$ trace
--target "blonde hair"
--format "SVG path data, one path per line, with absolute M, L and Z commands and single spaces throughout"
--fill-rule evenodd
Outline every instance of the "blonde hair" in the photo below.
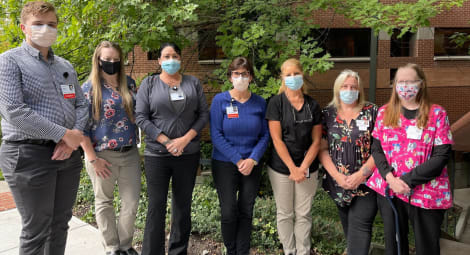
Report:
M 104 48 L 112 48 L 118 51 L 121 65 L 118 74 L 118 81 L 119 85 L 117 89 L 121 95 L 124 108 L 131 121 L 134 121 L 133 108 L 133 102 L 131 93 L 128 88 L 127 79 L 124 69 L 124 63 L 122 50 L 118 44 L 112 42 L 106 41 L 102 41 L 97 47 L 94 52 L 92 60 L 92 70 L 88 80 L 91 81 L 92 87 L 92 111 L 93 119 L 99 120 L 102 102 L 102 90 L 101 85 L 102 79 L 101 74 L 101 70 L 99 62 L 101 55 L 101 50 Z
M 359 92 L 357 108 L 359 108 L 359 109 L 363 107 L 365 103 L 365 98 L 364 89 L 362 85 L 361 80 L 358 73 L 353 71 L 349 69 L 345 69 L 338 75 L 334 83 L 333 93 L 333 97 L 332 101 L 327 105 L 332 106 L 333 106 L 337 109 L 341 109 L 340 99 L 340 95 L 339 97 L 341 87 L 344 83 L 347 78 L 351 77 L 356 79 L 357 80 Z
M 396 91 L 396 76 L 399 70 L 409 68 L 413 69 L 417 73 L 417 78 L 421 80 L 421 85 L 418 93 L 416 96 L 416 102 L 419 104 L 417 120 L 417 124 L 419 128 L 426 128 L 428 120 L 428 116 L 431 105 L 427 89 L 427 83 L 425 75 L 421 68 L 417 64 L 409 63 L 405 65 L 400 67 L 399 67 L 395 76 L 393 83 L 393 90 L 389 101 L 386 107 L 384 115 L 384 125 L 395 128 L 398 127 L 398 121 L 400 117 L 401 109 L 400 99 Z
M 44 14 L 50 12 L 54 12 L 55 15 L 58 20 L 58 18 L 54 7 L 51 3 L 42 1 L 32 1 L 34 2 L 29 2 L 24 5 L 21 12 L 20 16 L 20 20 L 22 24 L 26 24 L 27 19 L 30 15 L 35 16 Z
M 278 94 L 282 94 L 286 89 L 286 87 L 283 76 L 284 76 L 286 68 L 292 66 L 296 67 L 302 74 L 303 76 L 303 69 L 301 64 L 300 61 L 294 58 L 290 58 L 283 62 L 283 63 L 281 66 L 281 81 L 282 83 L 280 88 L 279 89 Z M 304 84 L 301 89 L 303 94 L 307 94 L 306 92 L 305 84 Z

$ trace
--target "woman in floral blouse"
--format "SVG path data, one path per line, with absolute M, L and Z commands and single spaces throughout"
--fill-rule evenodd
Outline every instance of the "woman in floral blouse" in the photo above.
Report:
M 89 124 L 85 131 L 85 139 L 81 145 L 85 152 L 86 168 L 94 187 L 96 217 L 99 230 L 101 233 L 103 245 L 107 254 L 123 254 L 136 255 L 137 253 L 132 246 L 134 227 L 140 192 L 141 182 L 140 157 L 136 146 L 137 134 L 136 136 L 137 127 L 135 123 L 134 112 L 136 87 L 134 81 L 125 75 L 121 48 L 115 43 L 103 41 L 96 48 L 93 56 L 92 69 L 89 80 L 82 87 L 84 93 L 89 102 L 89 109 L 90 113 Z M 118 186 L 122 203 L 118 222 L 116 222 L 115 210 L 113 206 L 114 194 L 113 194 L 116 182 Z
M 366 184 L 377 192 L 377 200 L 384 224 L 386 255 L 397 254 L 398 248 L 395 240 L 396 232 L 394 216 L 392 209 L 384 195 L 392 196 L 391 201 L 398 212 L 398 220 L 401 254 L 409 254 L 408 245 L 408 220 L 413 228 L 417 255 L 440 254 L 440 228 L 444 218 L 445 210 L 452 206 L 451 191 L 446 166 L 451 150 L 452 138 L 449 121 L 445 109 L 438 105 L 430 103 L 427 80 L 422 70 L 417 64 L 408 64 L 398 69 L 394 80 L 392 94 L 388 103 L 379 109 L 373 133 L 373 155 L 377 168 Z M 390 191 L 386 194 L 388 185 Z
M 365 96 L 358 74 L 350 70 L 345 70 L 335 79 L 333 101 L 322 111 L 323 119 L 323 136 L 319 158 L 327 173 L 323 182 L 323 187 L 337 205 L 340 218 L 347 241 L 347 253 L 352 255 L 359 254 L 368 254 L 370 244 L 373 221 L 377 211 L 376 194 L 363 183 L 369 177 L 375 165 L 371 153 L 371 134 L 374 126 L 377 110 L 376 105 L 365 101 Z

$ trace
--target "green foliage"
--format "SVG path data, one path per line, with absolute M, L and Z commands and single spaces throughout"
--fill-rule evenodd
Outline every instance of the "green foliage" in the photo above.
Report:
M 57 42 L 53 47 L 55 53 L 67 59 L 74 65 L 81 80 L 85 79 L 90 71 L 92 54 L 97 44 L 103 40 L 117 41 L 126 53 L 132 51 L 137 44 L 145 50 L 157 49 L 162 42 L 173 41 L 185 47 L 189 42 L 186 37 L 177 31 L 175 27 L 185 22 L 194 21 L 198 18 L 194 13 L 197 5 L 188 0 L 174 1 L 153 1 L 135 0 L 109 0 L 105 1 L 95 0 L 51 0 L 57 10 L 59 21 L 58 29 L 59 33 Z M 28 1 L 20 0 L 0 1 L 0 33 L 0 52 L 18 46 L 22 41 L 24 36 L 19 27 L 19 18 L 22 6 Z
M 470 35 L 466 33 L 457 32 L 450 36 L 451 42 L 456 43 L 454 44 L 458 47 L 464 47 L 465 43 L 468 43 L 466 42 L 470 41 Z M 470 47 L 468 50 L 468 54 L 470 55 Z

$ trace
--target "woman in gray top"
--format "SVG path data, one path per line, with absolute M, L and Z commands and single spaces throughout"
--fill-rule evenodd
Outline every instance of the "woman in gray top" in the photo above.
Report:
M 193 76 L 180 74 L 181 51 L 175 44 L 165 43 L 160 48 L 158 62 L 162 68 L 161 74 L 149 76 L 143 80 L 137 94 L 136 113 L 136 123 L 146 134 L 145 164 L 148 196 L 149 200 L 142 252 L 143 255 L 165 254 L 165 220 L 167 197 L 170 179 L 172 179 L 172 211 L 171 232 L 168 247 L 168 254 L 186 254 L 191 226 L 191 219 L 190 214 L 192 193 L 200 155 L 199 134 L 208 121 L 209 117 L 209 111 L 200 81 Z

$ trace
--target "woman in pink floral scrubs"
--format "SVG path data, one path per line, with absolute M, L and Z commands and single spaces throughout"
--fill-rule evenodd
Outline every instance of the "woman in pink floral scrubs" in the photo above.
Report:
M 389 103 L 379 109 L 374 130 L 372 134 L 374 138 L 372 152 L 377 168 L 369 179 L 367 185 L 378 193 L 377 200 L 384 223 L 386 254 L 397 254 L 397 245 L 395 239 L 395 226 L 393 212 L 385 197 L 385 191 L 387 184 L 390 189 L 389 195 L 392 196 L 392 201 L 398 212 L 401 247 L 401 254 L 408 254 L 408 220 L 410 220 L 415 236 L 416 254 L 440 254 L 439 239 L 441 225 L 445 210 L 452 206 L 452 199 L 446 166 L 451 150 L 452 138 L 447 114 L 443 107 L 429 102 L 426 79 L 423 72 L 417 64 L 408 64 L 398 69 L 393 83 L 394 87 Z

